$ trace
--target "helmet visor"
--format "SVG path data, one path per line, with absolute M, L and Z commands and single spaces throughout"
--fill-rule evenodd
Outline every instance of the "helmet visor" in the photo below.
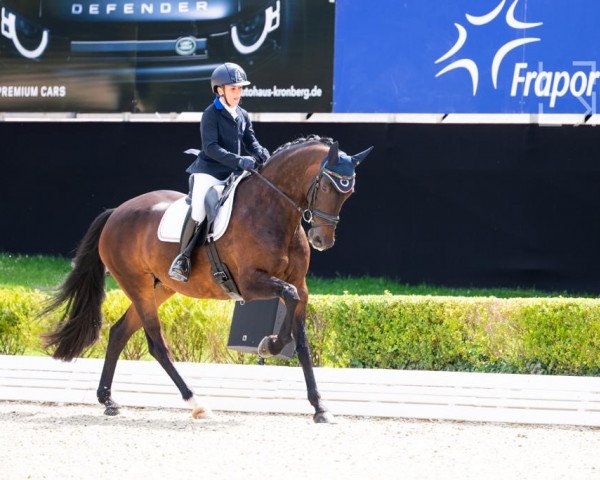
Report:
M 227 84 L 231 86 L 241 87 L 245 86 L 250 85 L 251 81 L 250 83 L 248 80 L 242 80 L 244 81 L 240 81 L 233 83 Z

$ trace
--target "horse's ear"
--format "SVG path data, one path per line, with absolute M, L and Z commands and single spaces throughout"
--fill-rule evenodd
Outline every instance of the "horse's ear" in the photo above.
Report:
M 351 155 L 352 162 L 354 166 L 355 167 L 363 161 L 369 154 L 373 149 L 374 147 L 372 146 L 370 147 L 364 151 L 359 153 L 352 156 Z
M 339 160 L 339 146 L 337 141 L 330 146 L 330 148 L 327 157 L 326 165 L 328 165 L 332 167 L 338 164 Z

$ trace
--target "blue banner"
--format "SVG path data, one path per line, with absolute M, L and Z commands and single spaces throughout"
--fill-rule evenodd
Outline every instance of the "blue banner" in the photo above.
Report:
M 600 42 L 597 31 L 600 14 L 600 2 L 595 0 L 379 0 L 338 0 L 336 6 L 336 27 L 333 112 L 461 113 L 595 113 L 597 96 L 600 86 Z

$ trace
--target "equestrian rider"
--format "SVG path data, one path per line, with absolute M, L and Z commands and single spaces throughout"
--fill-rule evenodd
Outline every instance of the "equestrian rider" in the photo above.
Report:
M 219 180 L 223 180 L 233 173 L 238 174 L 245 170 L 251 170 L 264 163 L 270 156 L 268 150 L 261 146 L 257 139 L 247 112 L 239 106 L 242 94 L 242 87 L 250 84 L 244 71 L 239 65 L 232 63 L 224 63 L 215 69 L 211 77 L 211 87 L 216 96 L 214 100 L 203 113 L 200 126 L 202 149 L 197 158 L 186 171 L 192 175 L 199 173 L 209 174 Z M 174 260 L 169 270 L 169 277 L 186 283 L 191 271 L 191 253 L 194 242 L 190 242 L 191 234 L 184 235 L 185 230 L 190 231 L 185 222 L 181 241 L 182 251 Z M 192 205 L 194 205 L 194 192 L 192 187 Z

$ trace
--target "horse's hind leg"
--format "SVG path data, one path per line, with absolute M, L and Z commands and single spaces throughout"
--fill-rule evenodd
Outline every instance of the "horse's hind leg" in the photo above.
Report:
M 184 401 L 192 407 L 192 416 L 195 418 L 203 417 L 210 413 L 208 408 L 197 404 L 194 394 L 182 378 L 176 369 L 171 358 L 170 352 L 162 332 L 160 321 L 158 317 L 157 306 L 152 292 L 153 284 L 153 279 L 149 278 L 150 283 L 149 287 L 134 293 L 128 292 L 132 300 L 139 315 L 148 340 L 149 350 L 150 354 L 156 359 L 176 385 L 180 392 Z
M 111 387 L 117 362 L 120 354 L 130 338 L 141 326 L 141 321 L 134 308 L 130 306 L 122 317 L 110 328 L 109 339 L 103 369 L 97 393 L 98 401 L 106 407 L 104 414 L 112 416 L 119 414 L 119 405 L 111 398 Z
M 103 369 L 97 393 L 97 398 L 106 408 L 104 413 L 111 416 L 118 415 L 120 406 L 112 399 L 111 388 L 117 362 L 122 351 L 131 337 L 138 329 L 142 327 L 142 321 L 135 308 L 131 305 L 120 319 L 110 328 L 109 339 Z M 155 301 L 157 305 L 161 304 L 174 293 L 159 286 L 155 291 Z

